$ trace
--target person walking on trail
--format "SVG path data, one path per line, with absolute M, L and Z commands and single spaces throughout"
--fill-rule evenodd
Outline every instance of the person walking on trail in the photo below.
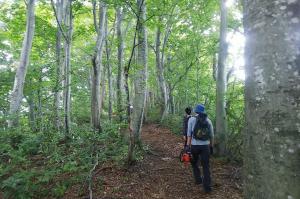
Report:
M 210 154 L 210 146 L 213 146 L 213 137 L 214 139 L 213 126 L 211 120 L 207 116 L 204 105 L 200 104 L 195 107 L 194 111 L 197 115 L 195 117 L 191 117 L 188 122 L 187 139 L 187 146 L 191 152 L 192 156 L 191 163 L 196 184 L 203 184 L 204 190 L 207 194 L 212 191 L 211 186 L 211 180 L 209 160 Z M 201 177 L 201 173 L 199 167 L 199 157 L 203 168 L 203 177 Z
M 185 144 L 184 145 L 185 148 L 187 144 L 187 134 L 188 126 L 188 122 L 192 115 L 191 116 L 192 109 L 190 107 L 186 107 L 188 108 L 185 108 L 185 114 L 183 120 L 183 124 L 182 131 L 183 139 Z

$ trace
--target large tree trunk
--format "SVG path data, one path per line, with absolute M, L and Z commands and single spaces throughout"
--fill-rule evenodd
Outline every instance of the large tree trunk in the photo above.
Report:
M 16 126 L 18 123 L 18 114 L 23 96 L 23 91 L 26 74 L 30 54 L 32 45 L 33 35 L 34 37 L 35 21 L 35 0 L 28 0 L 27 5 L 27 13 L 26 26 L 26 30 L 23 42 L 22 47 L 21 55 L 19 65 L 18 65 L 15 77 L 13 89 L 11 96 L 10 108 L 9 112 L 10 118 L 8 121 L 8 126 L 11 127 Z
M 97 38 L 96 45 L 94 53 L 92 60 L 92 64 L 93 68 L 92 73 L 92 81 L 91 102 L 91 112 L 92 126 L 95 130 L 100 132 L 101 131 L 100 118 L 100 113 L 101 101 L 100 94 L 101 96 L 100 90 L 100 86 L 101 76 L 103 71 L 102 62 L 102 58 L 104 41 L 104 37 L 105 33 L 104 28 L 105 21 L 107 8 L 106 9 L 106 4 L 102 2 L 100 2 L 99 21 L 99 27 L 95 24 L 97 32 Z M 95 7 L 94 5 L 94 9 L 95 11 Z M 93 13 L 96 14 L 96 12 Z
M 124 50 L 124 44 L 122 32 L 122 27 L 123 13 L 121 8 L 119 6 L 116 11 L 117 13 L 117 19 L 116 17 L 117 22 L 116 22 L 118 49 L 118 63 L 117 82 L 117 108 L 119 116 L 119 120 L 120 122 L 124 119 L 122 117 L 123 109 L 122 89 L 123 71 Z
M 137 18 L 137 27 L 138 49 L 137 62 L 136 67 L 136 71 L 134 75 L 134 92 L 132 121 L 131 126 L 132 124 L 133 135 L 131 134 L 131 140 L 129 148 L 128 160 L 129 164 L 133 159 L 133 150 L 135 145 L 140 143 L 140 138 L 141 130 L 144 114 L 144 110 L 146 98 L 147 82 L 147 36 L 145 24 L 146 16 L 146 9 L 145 0 L 137 0 L 138 15 Z
M 219 155 L 225 155 L 226 152 L 225 149 L 227 137 L 226 132 L 227 126 L 226 122 L 225 101 L 226 87 L 225 68 L 225 64 L 227 53 L 227 45 L 226 40 L 227 30 L 227 9 L 225 4 L 227 0 L 220 0 L 221 4 L 221 18 L 220 35 L 219 54 L 218 63 L 217 76 L 217 80 L 216 85 L 217 83 L 216 98 L 216 135 L 218 139 L 219 144 L 217 146 L 217 151 Z
M 62 24 L 63 12 L 63 4 L 62 0 L 57 0 L 56 5 L 57 28 L 56 37 L 56 81 L 54 93 L 54 109 L 55 107 L 54 116 L 55 116 L 54 121 L 56 129 L 59 130 L 62 125 L 61 123 L 61 119 L 60 112 L 61 112 L 60 108 L 62 103 L 61 98 L 62 100 L 61 86 L 62 88 L 62 82 L 63 76 L 62 78 L 63 71 L 63 67 L 62 62 L 63 64 L 62 53 L 62 44 L 61 46 L 62 38 L 62 34 L 61 30 L 59 26 Z
M 136 72 L 134 75 L 134 90 L 133 111 L 133 116 L 132 125 L 136 144 L 140 141 L 140 135 L 144 112 L 145 102 L 146 98 L 147 82 L 147 37 L 145 24 L 146 16 L 146 9 L 145 0 L 137 0 L 137 6 L 139 9 L 139 16 L 137 29 L 138 43 L 137 55 Z
M 245 98 L 246 122 L 247 126 L 245 135 L 244 176 L 245 181 L 244 188 L 244 195 L 246 199 L 258 198 L 269 199 L 293 199 L 300 198 L 300 191 L 299 187 L 300 181 L 300 163 L 299 159 L 300 155 L 300 86 L 300 49 L 299 45 L 300 41 L 300 18 L 299 14 L 300 0 L 290 1 L 280 1 L 282 2 L 263 0 L 258 1 L 244 0 L 244 23 L 247 40 L 245 51 L 246 66 Z
M 166 84 L 164 77 L 164 64 L 163 57 L 161 51 L 161 38 L 160 40 L 161 32 L 159 25 L 157 28 L 156 37 L 156 44 L 155 48 L 156 48 L 155 52 L 156 56 L 156 69 L 159 87 L 160 89 L 160 96 L 161 114 L 161 121 L 168 113 L 168 98 Z
M 71 95 L 71 51 L 72 35 L 73 29 L 72 8 L 72 0 L 68 0 L 66 3 L 65 8 L 65 17 L 64 22 L 66 29 L 66 37 L 64 47 L 64 90 L 63 94 L 64 94 L 63 98 L 64 106 L 64 126 L 66 138 L 68 138 L 70 133 L 70 121 L 71 123 L 70 115 Z

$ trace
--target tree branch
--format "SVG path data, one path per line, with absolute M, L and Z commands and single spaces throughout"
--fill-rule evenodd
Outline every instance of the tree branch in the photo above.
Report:
M 97 7 L 96 3 L 97 4 L 95 0 L 92 1 L 93 13 L 93 19 L 95 30 L 98 34 L 97 16 L 96 11 L 96 5 Z

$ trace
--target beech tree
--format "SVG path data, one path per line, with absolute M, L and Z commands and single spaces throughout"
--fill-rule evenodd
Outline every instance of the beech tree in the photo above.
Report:
M 133 150 L 135 145 L 140 143 L 141 128 L 143 121 L 145 104 L 146 100 L 147 84 L 147 34 L 145 22 L 146 18 L 146 4 L 145 0 L 137 0 L 137 8 L 138 12 L 137 17 L 137 39 L 138 43 L 137 54 L 137 61 L 135 67 L 136 67 L 134 77 L 134 92 L 133 107 L 133 111 L 131 123 L 132 132 L 131 136 L 129 149 L 128 160 L 130 163 L 133 159 Z
M 227 127 L 227 123 L 225 107 L 226 105 L 225 95 L 226 93 L 226 77 L 225 73 L 226 69 L 225 61 L 226 63 L 227 49 L 226 37 L 227 33 L 227 15 L 226 0 L 220 0 L 221 12 L 220 36 L 219 47 L 219 51 L 217 71 L 217 78 L 216 82 L 217 86 L 216 93 L 216 135 L 218 138 L 218 152 L 221 156 L 225 154 L 227 138 L 227 133 L 226 135 Z
M 29 0 L 27 3 L 26 31 L 24 36 L 20 59 L 17 69 L 14 82 L 13 90 L 11 96 L 10 106 L 9 113 L 10 117 L 8 121 L 8 126 L 11 127 L 16 126 L 18 123 L 18 113 L 20 109 L 21 102 L 23 98 L 23 91 L 25 80 L 31 50 L 33 37 L 34 36 L 35 22 L 35 0 Z
M 97 34 L 97 38 L 96 45 L 92 59 L 92 89 L 91 96 L 92 94 L 91 101 L 91 113 L 92 127 L 96 130 L 101 132 L 100 118 L 101 96 L 100 86 L 101 78 L 103 72 L 102 59 L 103 50 L 105 34 L 105 24 L 106 12 L 107 8 L 105 3 L 101 1 L 100 0 L 99 20 L 99 24 L 97 20 L 96 7 L 96 3 L 94 0 L 93 4 L 94 24 Z
M 256 1 L 244 0 L 244 21 L 245 31 L 247 38 L 245 50 L 246 66 L 245 101 L 246 131 L 244 135 L 245 146 L 244 159 L 244 195 L 246 199 L 254 198 L 275 199 L 295 199 L 300 197 L 300 191 L 297 185 L 300 183 L 299 170 L 299 130 L 300 108 L 299 104 L 300 92 L 300 82 L 299 67 L 300 61 L 299 47 L 300 39 L 299 32 L 300 26 L 299 13 L 296 8 L 300 8 L 300 1 L 280 1 L 282 2 L 264 0 Z

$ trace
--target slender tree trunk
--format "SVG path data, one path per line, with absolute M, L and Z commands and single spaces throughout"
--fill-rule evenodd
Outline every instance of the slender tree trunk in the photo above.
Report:
M 71 95 L 71 51 L 72 35 L 73 29 L 72 8 L 72 0 L 68 0 L 66 3 L 65 10 L 65 17 L 66 37 L 64 51 L 64 57 L 65 55 L 64 62 L 64 95 L 63 99 L 64 103 L 64 124 L 65 134 L 66 138 L 68 138 L 70 134 L 70 125 L 71 121 L 70 117 Z
M 214 80 L 216 81 L 217 77 L 216 78 L 217 74 L 217 57 L 216 56 L 218 55 L 214 54 L 213 59 L 213 63 L 212 68 L 213 66 L 213 71 L 212 75 Z
M 132 131 L 130 142 L 128 157 L 128 163 L 132 162 L 133 158 L 133 150 L 135 145 L 140 143 L 140 138 L 141 130 L 144 114 L 144 110 L 146 98 L 147 82 L 147 36 L 145 24 L 146 16 L 146 9 L 145 0 L 137 0 L 138 15 L 137 20 L 137 27 L 138 49 L 137 62 L 136 67 L 136 71 L 134 75 L 134 88 L 133 111 L 132 124 L 131 122 L 133 133 Z
M 62 38 L 62 33 L 59 27 L 60 24 L 62 24 L 63 10 L 63 5 L 62 0 L 57 0 L 56 5 L 57 24 L 56 41 L 56 62 L 57 66 L 56 71 L 56 83 L 54 93 L 54 105 L 55 109 L 54 113 L 55 117 L 54 121 L 56 129 L 58 130 L 61 128 L 62 124 L 61 125 L 60 107 L 62 103 L 61 101 L 62 97 L 61 89 L 62 85 L 62 81 L 63 77 L 62 78 L 63 70 L 63 64 L 62 66 L 63 61 L 61 51 L 62 53 L 62 44 L 61 46 Z
M 106 37 L 105 42 L 106 52 L 107 66 L 107 70 L 108 88 L 108 113 L 109 119 L 111 122 L 112 118 L 112 71 L 110 59 L 111 53 L 111 46 L 113 45 L 109 45 L 108 32 L 108 21 L 106 16 L 105 29 L 105 33 Z M 113 32 L 112 41 L 114 38 L 114 34 Z
M 169 92 L 169 103 L 171 114 L 175 114 L 175 110 L 173 96 L 173 92 L 171 89 Z
M 32 131 L 36 132 L 36 123 L 35 110 L 35 106 L 33 96 L 31 93 L 27 98 L 27 100 L 29 108 L 29 114 L 28 112 L 29 116 L 28 114 L 29 118 L 29 123 Z
M 35 0 L 28 0 L 27 3 L 27 13 L 26 26 L 26 30 L 22 46 L 20 61 L 16 72 L 13 89 L 11 96 L 11 99 L 9 113 L 10 117 L 8 121 L 8 126 L 11 127 L 16 126 L 18 123 L 18 115 L 21 103 L 23 96 L 23 91 L 26 74 L 30 54 L 32 45 L 33 35 L 34 37 L 35 21 Z
M 221 6 L 221 18 L 220 33 L 219 56 L 218 60 L 217 79 L 216 102 L 216 135 L 218 139 L 219 143 L 217 147 L 219 155 L 225 155 L 226 151 L 226 147 L 227 137 L 226 132 L 227 126 L 226 122 L 225 101 L 226 87 L 225 68 L 225 64 L 227 53 L 227 45 L 226 40 L 227 30 L 227 9 L 225 4 L 227 0 L 220 0 Z
M 97 28 L 98 27 L 96 45 L 94 53 L 92 60 L 92 64 L 93 68 L 92 73 L 92 82 L 91 107 L 91 111 L 92 127 L 97 131 L 101 132 L 100 117 L 101 98 L 100 97 L 101 93 L 100 92 L 100 86 L 101 76 L 103 71 L 102 66 L 102 59 L 104 40 L 105 31 L 104 30 L 104 26 L 106 15 L 107 7 L 106 9 L 106 4 L 102 2 L 100 2 L 99 20 L 99 28 L 98 26 L 94 27 Z M 96 14 L 96 12 L 93 13 Z M 95 11 L 95 6 L 94 9 Z
M 43 119 L 42 102 L 42 91 L 40 85 L 37 90 L 37 99 L 38 101 L 37 106 L 38 124 L 38 129 L 41 133 L 43 130 Z M 42 83 L 42 70 L 41 68 L 39 75 L 40 75 L 38 81 L 39 79 L 39 85 L 43 84 Z
M 105 101 L 106 89 L 106 78 L 107 68 L 102 66 L 102 71 L 99 73 L 101 73 L 100 88 L 100 108 L 99 106 L 100 114 L 100 118 L 102 113 L 103 113 L 103 109 Z M 103 42 L 105 42 L 104 40 Z M 102 62 L 101 64 L 103 64 Z
M 167 115 L 168 111 L 168 102 L 167 104 L 168 99 L 166 85 L 164 77 L 164 63 L 161 56 L 161 49 L 160 44 L 161 46 L 161 38 L 160 40 L 161 31 L 159 25 L 157 28 L 156 37 L 156 48 L 155 52 L 156 56 L 156 69 L 159 87 L 160 89 L 160 96 L 161 114 L 161 121 Z
M 123 110 L 122 87 L 122 82 L 123 76 L 122 78 L 123 72 L 124 48 L 124 44 L 122 32 L 122 25 L 123 15 L 122 8 L 118 7 L 116 11 L 117 13 L 117 20 L 116 24 L 117 32 L 118 50 L 118 63 L 117 82 L 117 108 L 119 116 L 119 120 L 120 122 L 123 120 L 122 115 Z
M 246 123 L 246 131 L 244 135 L 244 143 L 245 149 L 244 154 L 244 195 L 245 199 L 259 198 L 268 199 L 293 199 L 300 198 L 300 174 L 299 160 L 300 154 L 300 86 L 300 47 L 299 49 L 300 37 L 299 33 L 300 27 L 300 20 L 299 16 L 300 0 L 279 2 L 264 0 L 256 1 L 244 0 L 244 25 L 247 38 L 245 51 L 246 65 L 245 97 Z

